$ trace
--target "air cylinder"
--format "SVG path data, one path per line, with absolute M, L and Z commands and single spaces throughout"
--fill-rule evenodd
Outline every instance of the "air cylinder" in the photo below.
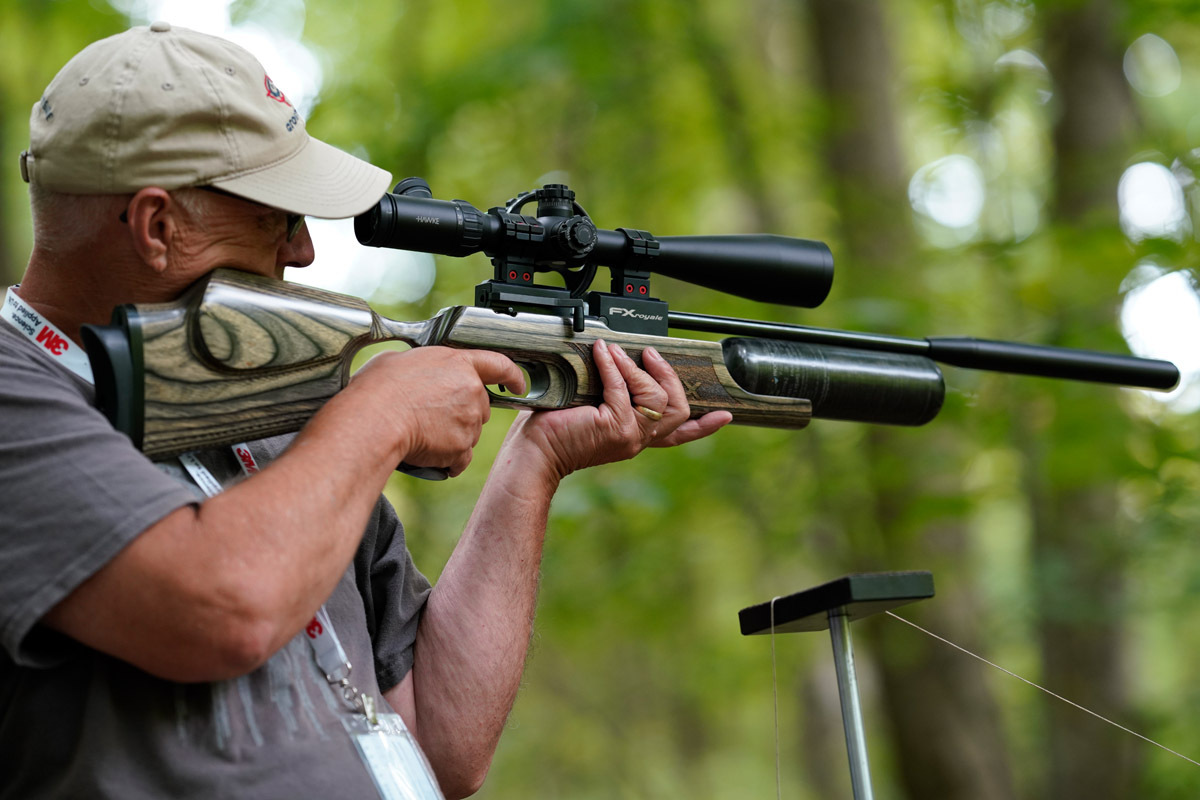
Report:
M 765 339 L 736 337 L 723 340 L 724 360 L 732 376 L 745 391 L 759 394 L 810 399 L 814 418 L 910 426 L 922 425 L 932 420 L 940 410 L 944 397 L 944 381 L 936 362 L 921 356 Z

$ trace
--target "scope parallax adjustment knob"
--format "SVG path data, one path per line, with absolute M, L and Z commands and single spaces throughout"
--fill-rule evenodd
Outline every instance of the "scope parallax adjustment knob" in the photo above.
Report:
M 597 242 L 597 233 L 594 224 L 586 217 L 577 215 L 565 221 L 554 230 L 553 239 L 555 249 L 565 257 L 575 259 L 582 259 L 592 252 Z
M 533 193 L 538 202 L 537 211 L 537 217 L 570 217 L 574 212 L 575 193 L 566 184 L 547 184 Z

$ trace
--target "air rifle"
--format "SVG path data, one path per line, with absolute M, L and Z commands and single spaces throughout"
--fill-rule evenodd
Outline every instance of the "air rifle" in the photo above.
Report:
M 1180 374 L 1172 363 L 1104 353 L 965 338 L 912 339 L 675 312 L 649 293 L 650 274 L 657 273 L 759 301 L 815 308 L 826 298 L 832 281 L 833 257 L 824 243 L 773 235 L 655 237 L 638 229 L 599 230 L 565 185 L 549 184 L 484 213 L 462 200 L 436 200 L 423 180 L 410 177 L 355 221 L 356 237 L 366 245 L 462 256 L 482 251 L 492 259 L 494 278 L 476 286 L 475 306 L 448 307 L 427 321 L 403 322 L 385 318 L 354 297 L 225 269 L 213 271 L 171 303 L 119 305 L 109 326 L 84 326 L 84 338 L 94 369 L 99 409 L 148 456 L 158 458 L 296 431 L 349 380 L 351 357 L 364 346 L 385 341 L 492 350 L 509 356 L 529 373 L 529 392 L 521 397 L 490 392 L 493 406 L 548 409 L 601 403 L 602 388 L 590 350 L 597 337 L 622 346 L 636 359 L 651 345 L 673 366 L 683 383 L 693 416 L 720 409 L 731 411 L 734 423 L 799 429 L 813 417 L 901 425 L 922 425 L 935 417 L 942 405 L 945 381 L 935 361 L 963 367 L 1166 390 L 1176 385 Z M 719 342 L 692 340 L 668 335 L 669 328 L 733 335 Z M 608 293 L 590 289 L 600 265 L 609 267 L 612 280 Z M 540 285 L 534 278 L 541 272 L 558 272 L 565 286 Z M 537 201 L 536 216 L 520 213 L 530 201 Z

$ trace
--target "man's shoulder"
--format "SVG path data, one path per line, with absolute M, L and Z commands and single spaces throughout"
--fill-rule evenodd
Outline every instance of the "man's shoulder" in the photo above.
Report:
M 38 345 L 9 324 L 0 320 L 0 385 L 5 379 L 20 376 L 29 380 L 43 378 L 48 381 L 83 387 L 88 385 L 87 381 L 75 375 L 67 368 L 55 363 L 52 357 L 40 351 Z
M 51 408 L 62 409 L 92 407 L 95 389 L 89 382 L 38 350 L 36 345 L 0 321 L 0 405 L 7 410 L 0 413 L 11 424 L 26 424 L 29 420 L 19 423 L 15 418 L 19 409 L 39 410 L 38 417 Z M 8 429 L 12 426 L 0 425 L 0 428 Z
M 0 354 L 11 354 L 18 357 L 23 354 L 36 355 L 36 350 L 25 336 L 21 335 L 13 326 L 7 323 L 0 323 Z

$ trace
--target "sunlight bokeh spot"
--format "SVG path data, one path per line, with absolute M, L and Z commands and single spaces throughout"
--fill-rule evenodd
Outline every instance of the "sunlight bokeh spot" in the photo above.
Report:
M 1152 162 L 1140 162 L 1129 167 L 1122 176 L 1118 185 L 1118 198 L 1121 226 L 1126 235 L 1135 242 L 1150 238 L 1168 239 L 1182 241 L 1192 229 L 1179 179 L 1166 166 Z
M 1120 315 L 1120 322 L 1123 335 L 1135 355 L 1172 361 L 1181 371 L 1180 385 L 1171 393 L 1145 392 L 1146 396 L 1167 404 L 1176 413 L 1189 413 L 1200 409 L 1200 350 L 1195 346 L 1200 339 L 1200 300 L 1197 296 L 1192 276 L 1187 271 L 1169 271 L 1151 261 L 1144 261 L 1133 270 L 1121 285 L 1125 296 Z
M 985 200 L 985 184 L 982 170 L 974 160 L 964 155 L 951 155 L 936 160 L 918 169 L 909 183 L 909 198 L 913 209 L 935 223 L 969 236 L 976 231 Z
M 1144 34 L 1132 43 L 1126 51 L 1123 63 L 1126 78 L 1134 89 L 1145 96 L 1160 97 L 1174 92 L 1181 84 L 1182 71 L 1180 61 L 1173 47 L 1162 38 L 1153 34 Z

